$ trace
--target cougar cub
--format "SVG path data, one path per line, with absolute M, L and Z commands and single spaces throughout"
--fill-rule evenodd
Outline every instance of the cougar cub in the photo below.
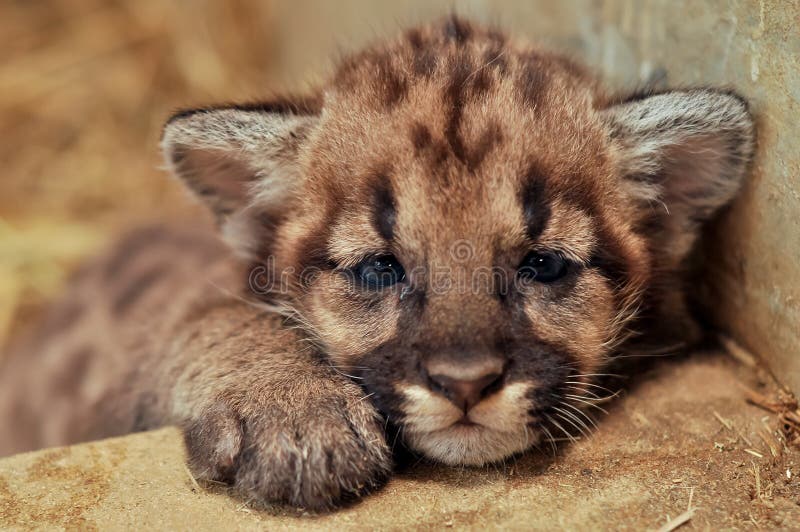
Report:
M 252 498 L 316 509 L 329 508 L 377 487 L 392 471 L 392 455 L 385 432 L 394 428 L 406 449 L 444 464 L 477 466 L 497 461 L 584 424 L 584 406 L 597 396 L 593 379 L 610 359 L 636 342 L 693 341 L 698 333 L 684 309 L 680 270 L 702 224 L 737 193 L 753 150 L 753 124 L 745 101 L 730 92 L 704 88 L 612 96 L 588 70 L 564 57 L 508 40 L 504 35 L 452 18 L 367 49 L 342 61 L 329 81 L 309 96 L 181 111 L 166 122 L 162 144 L 168 166 L 215 214 L 225 246 L 204 230 L 145 229 L 123 241 L 113 253 L 82 270 L 37 334 L 6 357 L 0 384 L 0 454 L 174 424 L 183 428 L 191 471 L 200 478 L 230 482 Z

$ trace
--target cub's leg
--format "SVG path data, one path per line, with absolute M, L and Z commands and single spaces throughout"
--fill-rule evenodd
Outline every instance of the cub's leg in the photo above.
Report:
M 211 311 L 182 330 L 170 353 L 152 368 L 161 376 L 157 389 L 171 391 L 157 399 L 163 406 L 163 419 L 151 419 L 153 425 L 174 421 L 183 428 L 191 471 L 199 478 L 229 482 L 257 501 L 277 501 L 311 509 L 326 509 L 377 487 L 390 472 L 391 462 L 381 419 L 359 386 L 315 356 L 314 347 L 281 326 L 280 318 L 236 302 Z

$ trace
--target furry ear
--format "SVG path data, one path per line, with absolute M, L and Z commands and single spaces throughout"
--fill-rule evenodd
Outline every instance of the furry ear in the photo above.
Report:
M 745 101 L 731 93 L 700 89 L 672 92 L 629 99 L 601 111 L 610 126 L 613 141 L 616 146 L 621 175 L 620 183 L 634 200 L 641 204 L 639 226 L 648 239 L 650 247 L 656 258 L 655 280 L 650 287 L 646 306 L 640 314 L 641 326 L 648 331 L 644 343 L 674 346 L 693 343 L 701 338 L 701 331 L 688 312 L 684 297 L 682 264 L 697 238 L 700 223 L 707 220 L 732 199 L 740 188 L 753 153 L 754 126 Z
M 276 222 L 302 177 L 298 158 L 301 146 L 317 122 L 317 115 L 306 109 L 290 108 L 277 105 L 258 105 L 190 110 L 175 114 L 165 125 L 162 140 L 162 148 L 167 165 L 216 216 L 224 237 L 235 250 L 246 256 L 252 256 L 258 243 L 256 239 L 258 226 Z
M 721 207 L 730 202 L 739 189 L 753 153 L 754 127 L 746 102 L 734 94 L 707 89 L 670 92 L 632 99 L 605 109 L 602 114 L 611 127 L 612 137 L 617 144 L 624 185 L 637 200 L 665 208 L 665 215 L 659 222 L 666 241 L 659 243 L 671 248 L 670 253 L 678 262 L 687 254 L 695 238 L 698 223 L 707 220 Z

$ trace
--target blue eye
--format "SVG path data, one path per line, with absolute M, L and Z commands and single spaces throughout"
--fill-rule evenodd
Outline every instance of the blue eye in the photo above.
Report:
M 567 273 L 568 267 L 567 261 L 559 255 L 553 253 L 541 252 L 531 252 L 524 259 L 518 269 L 518 276 L 524 279 L 544 283 L 548 283 L 553 282 L 563 277 Z
M 384 255 L 378 257 L 370 258 L 355 266 L 353 270 L 357 279 L 361 281 L 367 288 L 375 289 L 387 287 L 403 281 L 405 278 L 405 273 L 404 269 L 397 259 L 392 255 Z

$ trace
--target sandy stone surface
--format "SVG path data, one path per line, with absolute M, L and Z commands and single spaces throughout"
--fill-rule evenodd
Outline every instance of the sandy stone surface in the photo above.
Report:
M 219 485 L 196 485 L 184 465 L 180 434 L 171 428 L 109 440 L 24 454 L 0 460 L 0 529 L 28 529 L 32 527 L 78 529 L 186 529 L 201 530 L 318 528 L 377 529 L 423 528 L 602 529 L 659 529 L 691 507 L 696 509 L 686 528 L 792 528 L 800 526 L 800 453 L 784 448 L 774 431 L 775 419 L 746 402 L 737 382 L 758 388 L 758 379 L 725 355 L 706 353 L 657 365 L 630 380 L 620 399 L 605 406 L 610 414 L 598 417 L 598 428 L 591 436 L 561 448 L 555 458 L 548 447 L 500 465 L 483 469 L 453 469 L 418 462 L 400 473 L 379 492 L 342 511 L 317 516 L 283 508 L 254 509 Z

